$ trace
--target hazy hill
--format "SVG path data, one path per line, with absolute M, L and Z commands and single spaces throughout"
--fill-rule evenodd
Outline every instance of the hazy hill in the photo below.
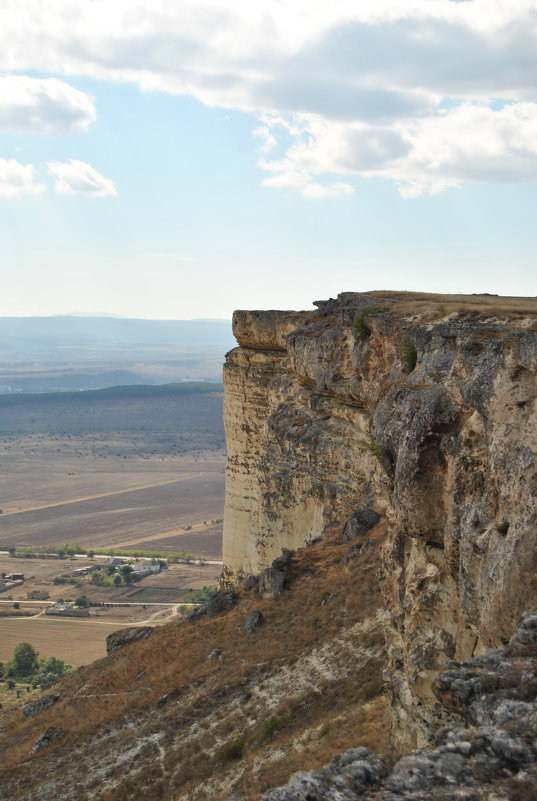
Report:
M 230 322 L 223 320 L 148 320 L 106 317 L 59 316 L 55 317 L 0 317 L 0 393 L 21 392 L 39 392 L 101 388 L 119 384 L 156 384 L 187 379 L 219 380 L 225 352 L 234 345 Z

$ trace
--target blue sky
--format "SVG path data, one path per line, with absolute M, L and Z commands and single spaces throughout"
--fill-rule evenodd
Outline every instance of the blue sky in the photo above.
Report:
M 173 2 L 23 0 L 0 4 L 0 316 L 100 311 L 147 318 L 229 317 L 234 308 L 307 308 L 313 300 L 352 290 L 387 289 L 536 295 L 537 105 L 537 3 L 526 0 L 416 0 L 403 4 L 394 0 L 319 2 L 260 0 L 257 4 L 216 0 Z

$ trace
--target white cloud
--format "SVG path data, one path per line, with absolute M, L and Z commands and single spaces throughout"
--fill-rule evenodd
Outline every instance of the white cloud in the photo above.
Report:
M 0 76 L 0 132 L 12 130 L 51 133 L 58 133 L 76 130 L 87 130 L 96 117 L 95 107 L 92 98 L 62 81 L 53 78 L 39 79 L 21 75 Z
M 75 159 L 70 159 L 66 162 L 47 162 L 48 173 L 55 179 L 54 188 L 57 193 L 64 194 L 82 193 L 98 197 L 107 196 L 115 196 L 117 192 L 113 182 L 103 176 L 89 164 Z
M 34 183 L 33 166 L 30 164 L 22 164 L 14 159 L 6 159 L 0 158 L 0 197 L 9 198 L 19 198 L 30 195 L 37 195 L 46 190 L 44 184 Z
M 405 0 L 330 0 L 256 0 L 182 0 L 181 4 L 165 0 L 123 0 L 82 2 L 71 0 L 21 0 L 0 7 L 0 69 L 11 71 L 39 70 L 43 72 L 134 82 L 144 89 L 191 95 L 206 104 L 257 113 L 262 123 L 255 133 L 261 138 L 262 167 L 271 173 L 264 183 L 269 186 L 293 186 L 306 194 L 328 194 L 326 186 L 348 185 L 344 176 L 381 177 L 394 181 L 405 195 L 440 191 L 463 181 L 536 180 L 536 155 L 529 140 L 537 94 L 537 0 Z M 66 104 L 82 128 L 91 117 L 91 107 Z
M 323 185 L 313 182 L 307 184 L 301 188 L 301 194 L 308 198 L 322 199 L 343 194 L 352 194 L 354 191 L 354 187 L 347 183 L 343 182 L 337 182 L 327 185 Z

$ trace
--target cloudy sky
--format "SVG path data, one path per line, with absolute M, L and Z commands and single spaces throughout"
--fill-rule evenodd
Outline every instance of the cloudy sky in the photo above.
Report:
M 342 291 L 382 288 L 430 291 L 537 295 L 537 0 L 206 0 L 0 0 L 0 315 L 106 312 L 149 318 L 229 317 L 234 308 L 301 308 Z

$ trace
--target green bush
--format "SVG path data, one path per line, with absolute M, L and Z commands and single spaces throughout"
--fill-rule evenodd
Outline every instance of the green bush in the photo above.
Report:
M 404 371 L 408 373 L 412 372 L 415 368 L 417 360 L 417 353 L 416 349 L 408 337 L 404 335 L 399 344 L 399 357 Z
M 266 737 L 272 737 L 275 733 L 288 726 L 292 722 L 293 718 L 292 714 L 288 713 L 277 716 L 274 716 L 265 721 L 263 725 L 263 730 Z
M 379 459 L 386 455 L 386 450 L 382 447 L 378 441 L 373 440 L 367 444 L 367 450 L 374 456 Z
M 205 586 L 200 590 L 194 591 L 190 594 L 188 599 L 189 603 L 203 603 L 207 601 L 217 592 L 217 587 Z
M 353 328 L 355 340 L 363 342 L 371 336 L 371 329 L 367 324 L 366 320 L 367 316 L 377 313 L 380 313 L 386 311 L 386 307 L 379 305 L 374 305 L 368 307 L 361 312 L 355 319 Z
M 216 755 L 219 762 L 227 762 L 241 759 L 243 754 L 245 743 L 245 737 L 241 736 L 227 743 L 218 750 Z

